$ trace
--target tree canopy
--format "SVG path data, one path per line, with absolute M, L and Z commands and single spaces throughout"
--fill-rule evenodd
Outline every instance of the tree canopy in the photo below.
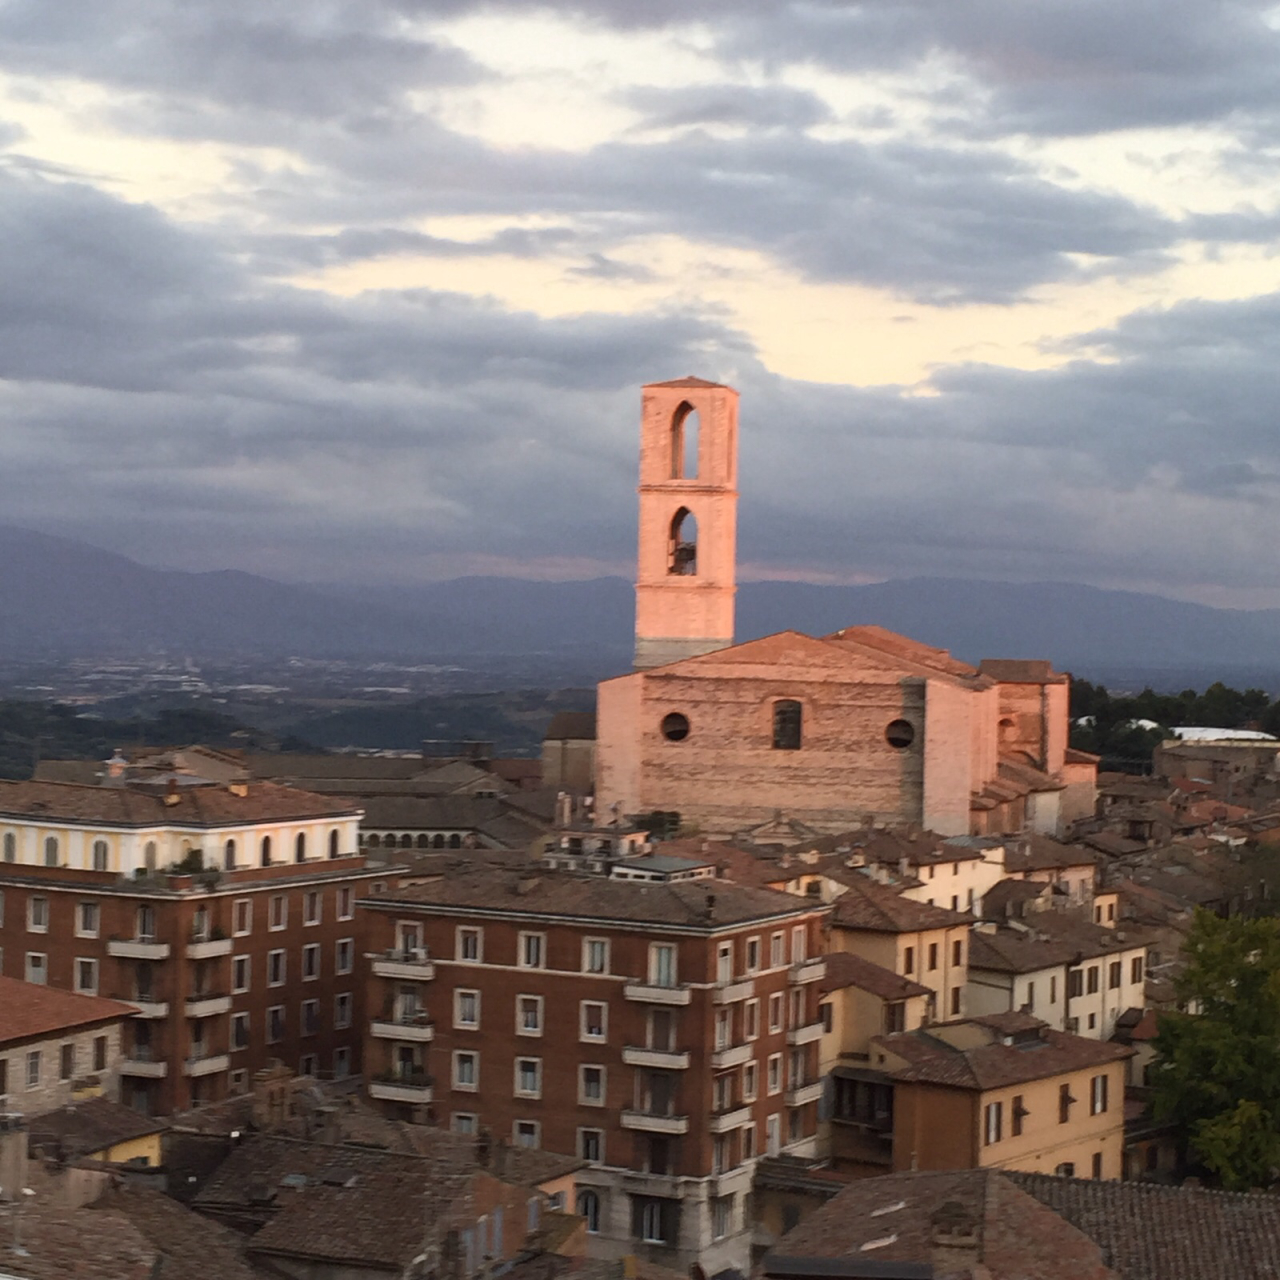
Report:
M 1158 1056 L 1151 1078 L 1154 1089 L 1153 1107 L 1156 1117 L 1176 1124 L 1192 1158 L 1201 1164 L 1228 1190 L 1245 1190 L 1269 1185 L 1280 1178 L 1280 919 L 1273 917 L 1223 919 L 1200 910 L 1183 948 L 1187 965 L 1177 984 L 1180 1003 L 1190 1011 L 1161 1014 L 1154 1044 Z

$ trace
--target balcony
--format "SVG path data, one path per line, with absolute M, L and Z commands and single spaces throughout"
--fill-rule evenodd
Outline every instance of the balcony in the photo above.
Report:
M 107 952 L 109 956 L 124 959 L 160 961 L 170 958 L 171 946 L 166 942 L 160 942 L 152 937 L 128 939 L 109 939 L 107 943 Z
M 377 977 L 413 981 L 429 981 L 435 978 L 434 964 L 425 948 L 392 948 L 382 953 L 372 953 L 369 957 L 372 961 L 372 973 Z
M 791 966 L 789 981 L 794 984 L 806 984 L 822 980 L 826 974 L 825 957 L 816 957 Z
M 428 1043 L 434 1039 L 434 1026 L 425 1011 L 413 1014 L 401 1014 L 389 1019 L 375 1019 L 371 1021 L 370 1028 L 371 1035 L 378 1038 L 403 1042 Z
M 624 997 L 629 1000 L 646 1003 L 685 1006 L 691 1003 L 691 990 L 686 986 L 665 986 L 631 981 L 624 986 Z
M 624 1064 L 638 1067 L 677 1070 L 687 1069 L 690 1064 L 690 1055 L 688 1051 L 675 1051 L 652 1049 L 641 1047 L 623 1047 L 622 1056 Z
M 125 1076 L 156 1079 L 164 1079 L 168 1073 L 168 1061 L 153 1058 L 150 1048 L 145 1046 L 136 1046 L 120 1061 L 120 1073 Z
M 713 988 L 712 997 L 714 1003 L 720 1005 L 738 1002 L 752 997 L 755 989 L 753 977 L 718 984 Z
M 143 1019 L 163 1019 L 169 1016 L 170 1006 L 167 1001 L 159 1001 L 145 998 L 126 997 L 125 1001 L 133 1005 L 138 1011 L 138 1016 Z
M 796 1086 L 788 1090 L 785 1095 L 785 1102 L 788 1107 L 796 1107 L 805 1105 L 819 1100 L 822 1094 L 823 1086 L 821 1081 L 815 1081 L 808 1084 Z
M 229 1013 L 232 1005 L 231 996 L 223 994 L 197 994 L 188 996 L 185 1001 L 185 1015 L 191 1018 L 200 1018 Z
M 710 1116 L 708 1125 L 709 1131 L 713 1134 L 722 1134 L 739 1128 L 752 1121 L 752 1110 L 750 1106 L 742 1105 Z
M 743 1065 L 753 1059 L 755 1052 L 755 1046 L 752 1042 L 731 1046 L 716 1050 L 711 1054 L 710 1065 L 713 1070 L 721 1070 Z
M 819 1041 L 824 1033 L 824 1027 L 821 1021 L 793 1028 L 787 1032 L 786 1039 L 789 1046 L 802 1046 Z
M 433 1077 L 422 1071 L 400 1071 L 383 1074 L 369 1081 L 368 1092 L 371 1098 L 387 1101 L 414 1104 L 429 1103 L 433 1101 Z
M 230 1066 L 229 1054 L 221 1053 L 207 1053 L 194 1056 L 184 1061 L 183 1072 L 185 1076 L 194 1078 L 223 1073 L 229 1070 Z
M 689 1131 L 689 1120 L 687 1116 L 666 1115 L 637 1110 L 623 1110 L 620 1116 L 622 1127 L 629 1129 L 665 1135 L 683 1135 Z
M 186 950 L 187 959 L 195 961 L 216 958 L 230 955 L 232 948 L 232 939 L 228 938 L 216 939 L 193 939 L 187 943 Z

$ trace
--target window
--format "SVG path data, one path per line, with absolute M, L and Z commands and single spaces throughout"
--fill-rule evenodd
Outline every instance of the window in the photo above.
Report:
M 665 1228 L 664 1219 L 663 1204 L 656 1200 L 646 1200 L 639 1203 L 640 1228 L 638 1233 L 643 1242 L 665 1244 L 668 1239 Z
M 78 958 L 75 963 L 75 991 L 86 994 L 96 995 L 98 991 L 98 960 L 90 958 Z
M 342 886 L 336 890 L 336 917 L 339 921 L 354 918 L 354 892 L 350 886 Z
M 712 1211 L 712 1236 L 717 1240 L 726 1238 L 732 1232 L 734 1197 L 730 1195 L 714 1198 L 711 1203 Z
M 527 933 L 521 932 L 519 936 L 518 962 L 520 967 L 525 968 L 540 969 L 545 967 L 545 935 L 541 933 Z
M 785 941 L 785 936 L 781 931 L 771 934 L 770 945 L 770 967 L 775 968 L 782 967 L 785 961 L 784 947 Z
M 350 1074 L 350 1049 L 346 1047 L 341 1047 L 335 1050 L 333 1057 L 333 1078 L 338 1079 L 344 1079 Z
M 299 1064 L 299 1075 L 301 1076 L 314 1078 L 318 1072 L 318 1066 L 319 1060 L 317 1054 L 305 1054 L 301 1056 Z
M 604 1138 L 604 1133 L 602 1129 L 588 1128 L 579 1128 L 578 1132 L 579 1138 L 578 1146 L 580 1158 L 593 1163 L 599 1163 L 603 1162 Z
M 234 839 L 229 839 L 225 842 L 223 859 L 224 865 L 224 870 L 234 870 L 236 866 L 236 843 Z
M 779 1115 L 775 1113 L 766 1117 L 766 1155 L 771 1156 L 776 1156 L 780 1153 L 781 1141 L 781 1124 Z
M 1096 994 L 1100 988 L 1100 967 L 1097 965 L 1091 965 L 1087 971 L 1087 990 L 1089 994 Z
M 1071 1178 L 1075 1177 L 1075 1165 L 1071 1162 L 1064 1162 L 1055 1167 L 1054 1172 L 1056 1176 Z
M 34 896 L 28 899 L 28 916 L 27 929 L 31 932 L 48 932 L 48 899 L 41 896 Z
M 667 988 L 677 986 L 677 958 L 675 946 L 668 944 L 653 944 L 650 948 L 650 981 L 652 985 Z
M 269 901 L 269 929 L 275 931 L 284 930 L 287 925 L 287 898 L 283 895 L 273 895 Z
M 819 1004 L 818 1014 L 825 1034 L 830 1034 L 833 1029 L 833 1006 L 831 1001 L 824 1001 Z
M 334 1015 L 334 1026 L 338 1029 L 350 1028 L 352 1020 L 352 997 L 350 993 L 340 993 L 335 996 Z
M 77 936 L 84 937 L 97 938 L 99 930 L 99 904 L 90 900 L 77 903 L 76 928 Z
M 1056 976 L 1050 976 L 1049 1001 L 1050 1005 L 1057 1003 L 1057 980 Z
M 515 1074 L 514 1091 L 517 1096 L 537 1098 L 541 1095 L 542 1062 L 540 1058 L 519 1057 L 515 1062 Z
M 1084 992 L 1084 978 L 1083 971 L 1077 968 L 1068 971 L 1067 978 L 1067 999 L 1073 999 L 1082 996 Z
M 731 1043 L 731 1009 L 721 1007 L 715 1010 L 714 1025 L 714 1049 L 721 1050 L 728 1048 Z
M 714 1077 L 713 1088 L 713 1110 L 718 1113 L 732 1109 L 734 1094 L 734 1078 L 732 1073 L 723 1073 Z
M 26 1061 L 26 1089 L 33 1089 L 39 1087 L 41 1074 L 41 1054 L 39 1050 L 27 1052 Z
M 283 1039 L 285 1024 L 285 1010 L 283 1005 L 268 1007 L 267 1014 L 267 1043 L 275 1043 Z
M 1026 996 L 1025 1005 L 1027 1012 L 1034 1013 L 1035 1007 L 1035 981 L 1029 981 L 1026 986 Z
M 794 965 L 803 963 L 807 957 L 807 933 L 804 926 L 797 926 L 791 930 L 791 963 Z
M 600 1199 L 598 1193 L 589 1189 L 578 1192 L 576 1206 L 577 1212 L 585 1221 L 586 1231 L 590 1234 L 598 1234 L 600 1230 Z
M 516 1145 L 528 1149 L 537 1149 L 540 1144 L 540 1124 L 535 1121 L 516 1121 L 513 1127 L 513 1136 Z
M 801 748 L 803 712 L 802 703 L 792 700 L 778 700 L 773 703 L 773 748 L 779 750 L 797 750 Z
M 286 952 L 283 948 L 269 951 L 267 959 L 267 984 L 272 987 L 284 985 L 286 975 Z
M 478 1130 L 478 1117 L 475 1113 L 453 1112 L 451 1122 L 452 1132 L 465 1135 L 475 1135 Z
M 885 731 L 885 739 L 889 746 L 897 750 L 904 750 L 912 745 L 916 733 L 910 722 L 904 719 L 895 719 L 889 723 Z
M 753 974 L 759 971 L 761 966 L 761 958 L 762 950 L 760 937 L 747 938 L 745 945 L 745 968 L 747 973 Z
M 580 1040 L 603 1041 L 606 1037 L 606 1006 L 603 1002 L 583 1001 L 580 1006 Z
M 1059 1123 L 1064 1124 L 1070 1122 L 1070 1109 L 1076 1100 L 1072 1097 L 1069 1084 L 1060 1084 L 1058 1105 L 1059 1115 Z
M 745 1040 L 750 1041 L 758 1038 L 760 1030 L 760 1007 L 759 1000 L 754 998 L 743 1003 L 743 1032 Z
M 582 968 L 584 972 L 599 974 L 609 973 L 609 943 L 607 939 L 589 938 L 583 941 Z
M 295 839 L 295 850 L 294 859 L 296 863 L 300 863 L 306 860 L 306 838 L 305 833 L 299 832 Z
M 93 842 L 91 854 L 92 860 L 92 869 L 96 871 L 107 871 L 109 867 L 109 848 L 106 841 L 100 839 Z
M 96 1072 L 105 1070 L 107 1065 L 107 1050 L 108 1042 L 107 1037 L 103 1035 L 94 1037 L 92 1048 L 92 1059 L 93 1065 L 92 1069 Z M 0 1079 L 0 1093 L 4 1093 L 3 1081 Z
M 308 944 L 302 948 L 302 977 L 304 981 L 316 980 L 320 976 L 321 964 L 321 951 L 320 944 Z
M 59 864 L 59 842 L 56 837 L 50 836 L 44 840 L 44 865 L 48 867 L 57 867 Z
M 933 971 L 938 968 L 938 943 L 930 943 L 928 947 L 928 970 Z
M 742 1082 L 741 1089 L 743 1102 L 754 1102 L 758 1095 L 758 1065 L 754 1062 L 745 1063 L 742 1069 Z
M 1091 1077 L 1090 1100 L 1090 1115 L 1096 1115 L 1104 1113 L 1108 1110 L 1108 1077 L 1104 1073 Z
M 467 962 L 480 963 L 482 959 L 482 933 L 480 929 L 461 927 L 456 931 L 455 952 L 457 959 Z
M 782 1031 L 783 1015 L 783 998 L 781 992 L 773 992 L 768 999 L 768 1007 L 769 1029 L 770 1033 L 776 1033 Z
M 603 1106 L 605 1102 L 605 1067 L 596 1065 L 582 1065 L 580 1069 L 579 1092 L 579 1100 L 582 1105 Z
M 951 904 L 950 909 L 954 912 L 959 911 L 959 900 L 958 895 L 951 895 Z
M 915 948 L 911 946 L 904 947 L 903 958 L 903 974 L 908 975 L 914 973 L 915 967 Z
M 676 712 L 665 715 L 661 722 L 661 732 L 666 740 L 672 742 L 681 742 L 689 737 L 690 729 L 690 723 L 686 715 Z
M 328 856 L 331 860 L 339 858 L 340 854 L 340 834 L 338 829 L 335 828 L 330 831 L 328 839 Z
M 541 1036 L 543 1029 L 543 997 L 537 996 L 521 995 L 517 997 L 516 1034 Z
M 959 1016 L 961 1012 L 961 987 L 952 987 L 950 993 L 950 1016 Z
M 769 1056 L 767 1060 L 767 1094 L 774 1095 L 782 1091 L 782 1056 L 779 1052 Z
M 252 922 L 252 901 L 248 899 L 238 899 L 233 902 L 233 936 L 245 936 L 251 932 Z
M 16 862 L 16 835 L 12 832 L 6 832 L 4 836 L 3 845 L 3 860 L 6 862 Z
M 1096 1152 L 1092 1154 L 1091 1166 L 1091 1175 L 1094 1180 L 1102 1180 L 1103 1176 L 1103 1156 L 1102 1152 Z
M 453 1089 L 474 1092 L 478 1086 L 479 1053 L 474 1051 L 453 1051 Z
M 1112 961 L 1108 967 L 1108 988 L 1113 990 L 1121 988 L 1122 983 L 1122 963 L 1119 961 Z
M 1144 971 L 1144 959 L 1141 955 L 1131 959 L 1130 972 L 1130 979 L 1131 983 L 1139 983 L 1143 981 Z
M 45 984 L 47 980 L 47 961 L 45 953 L 34 953 L 28 952 L 25 958 L 25 981 L 37 984 Z
M 723 985 L 731 982 L 733 978 L 733 943 L 720 943 L 717 948 L 717 957 L 716 978 L 717 982 Z
M 231 1047 L 233 1051 L 243 1050 L 249 1046 L 250 1032 L 250 1026 L 249 1022 L 250 1016 L 247 1012 L 239 1012 L 232 1015 L 231 1024 Z
M 307 1036 L 315 1035 L 319 1030 L 319 1001 L 315 999 L 309 999 L 302 1002 L 301 1007 L 301 1019 L 302 1035 Z
M 895 1034 L 905 1031 L 905 1001 L 894 1001 L 884 1004 L 884 1028 L 885 1034 Z
M 952 946 L 952 965 L 957 967 L 962 965 L 963 959 L 963 942 L 960 940 L 954 940 Z
M 312 926 L 317 925 L 321 922 L 322 914 L 322 901 L 320 892 L 314 890 L 305 892 L 303 902 L 304 908 L 303 917 L 304 926 Z
M 1000 1141 L 1002 1137 L 1003 1109 L 1003 1104 L 997 1101 L 986 1105 L 984 1111 L 984 1145 L 991 1145 Z
M 1023 1095 L 1015 1095 L 1012 1100 L 1011 1111 L 1011 1136 L 1021 1136 L 1023 1131 L 1023 1120 L 1029 1113 L 1023 1104 Z
M 348 974 L 352 972 L 354 961 L 354 940 L 350 938 L 337 940 L 335 947 L 335 974 Z
M 478 1028 L 480 1020 L 480 994 L 478 990 L 456 989 L 454 995 L 454 1024 L 456 1028 L 469 1029 Z

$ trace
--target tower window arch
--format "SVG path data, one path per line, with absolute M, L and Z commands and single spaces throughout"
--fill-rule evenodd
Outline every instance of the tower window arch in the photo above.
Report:
M 224 869 L 229 871 L 235 869 L 236 865 L 236 841 L 233 839 L 229 839 L 225 842 L 224 849 Z
M 671 429 L 671 479 L 698 479 L 700 421 L 698 412 L 693 405 L 686 401 L 680 404 L 673 415 Z
M 99 871 L 109 870 L 109 847 L 107 841 L 99 839 L 93 842 L 91 851 L 92 861 L 92 869 Z
M 669 534 L 668 573 L 680 576 L 697 576 L 697 519 L 687 507 L 681 507 L 672 518 Z
M 799 750 L 802 744 L 803 706 L 798 700 L 780 699 L 773 702 L 773 748 L 780 750 Z
M 261 866 L 266 867 L 271 865 L 271 836 L 264 836 L 261 841 L 260 850 L 260 860 Z
M 306 860 L 306 834 L 299 832 L 295 839 L 295 852 L 294 854 L 295 862 L 300 863 Z
M 330 859 L 337 859 L 340 855 L 340 834 L 338 828 L 334 828 L 329 832 L 328 849 L 328 855 Z
M 44 865 L 56 867 L 59 863 L 59 843 L 56 837 L 51 836 L 45 838 L 44 845 Z
M 4 836 L 3 847 L 3 857 L 5 862 L 12 862 L 16 861 L 16 835 L 12 832 L 6 832 Z

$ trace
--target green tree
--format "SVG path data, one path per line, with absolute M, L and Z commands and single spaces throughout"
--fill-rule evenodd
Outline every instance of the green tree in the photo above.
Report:
M 1162 1014 L 1154 1044 L 1158 1056 L 1152 1074 L 1156 1118 L 1174 1122 L 1192 1155 L 1230 1191 L 1267 1186 L 1280 1177 L 1280 920 L 1273 918 L 1221 918 L 1200 910 L 1185 943 L 1186 967 L 1178 983 L 1179 1002 L 1194 1012 Z

